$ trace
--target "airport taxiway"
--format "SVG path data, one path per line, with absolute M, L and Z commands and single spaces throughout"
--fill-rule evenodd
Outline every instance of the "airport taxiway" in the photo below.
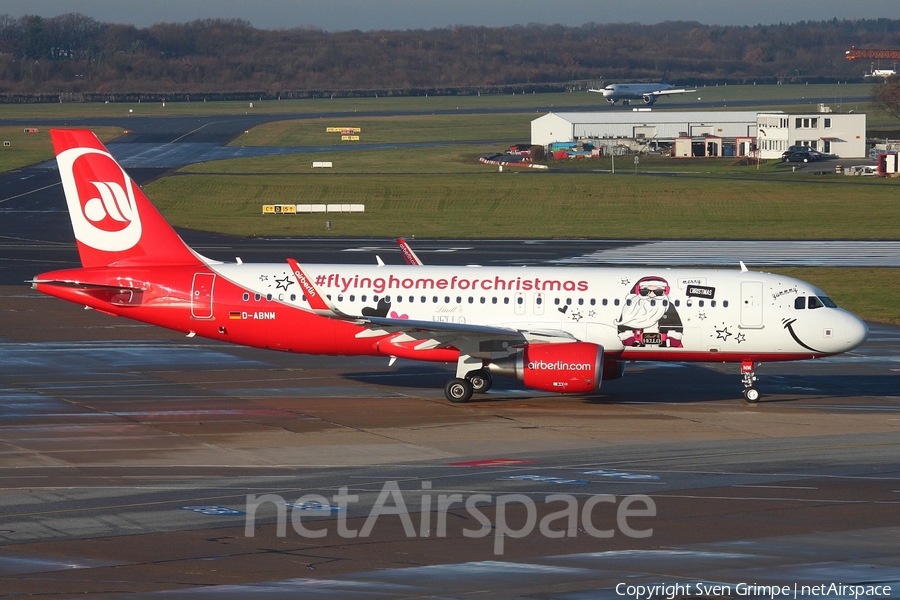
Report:
M 203 341 L 101 314 L 33 293 L 24 286 L 0 287 L 0 568 L 0 588 L 6 594 L 124 594 L 152 597 L 175 589 L 195 597 L 266 595 L 312 598 L 493 597 L 611 598 L 617 582 L 746 581 L 784 585 L 819 579 L 900 581 L 900 398 L 896 394 L 900 328 L 874 325 L 869 342 L 850 354 L 817 361 L 763 366 L 764 401 L 752 406 L 739 399 L 739 377 L 734 365 L 633 365 L 622 380 L 607 382 L 596 397 L 566 397 L 530 392 L 510 380 L 470 404 L 454 405 L 443 400 L 442 383 L 452 372 L 445 366 L 369 358 L 313 357 L 256 350 Z M 505 538 L 502 555 L 495 554 L 496 537 L 466 538 L 461 529 L 477 530 L 480 524 L 462 507 L 451 508 L 446 536 L 420 535 L 421 507 L 426 490 L 433 495 L 523 494 L 536 501 L 538 519 L 558 508 L 543 502 L 549 494 L 573 495 L 581 505 L 596 494 L 642 494 L 654 499 L 656 516 L 636 521 L 653 532 L 650 538 L 594 538 L 580 528 L 575 538 L 551 539 L 536 531 L 520 539 Z M 349 529 L 358 531 L 388 482 L 396 482 L 414 520 L 415 535 L 409 536 L 398 516 L 380 516 L 368 538 L 339 537 L 335 515 L 305 521 L 311 529 L 327 529 L 324 539 L 305 538 L 288 524 L 285 537 L 277 536 L 275 503 L 261 508 L 250 537 L 245 530 L 248 495 L 272 494 L 291 504 L 312 493 L 331 501 L 342 486 L 360 497 L 344 514 Z M 522 528 L 526 514 L 515 506 L 506 518 Z M 613 512 L 597 510 L 595 519 L 613 523 Z M 495 523 L 497 507 L 487 504 L 483 513 Z

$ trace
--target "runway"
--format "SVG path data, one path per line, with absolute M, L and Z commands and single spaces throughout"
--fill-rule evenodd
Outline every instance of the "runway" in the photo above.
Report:
M 447 403 L 441 387 L 453 370 L 446 366 L 370 358 L 314 357 L 269 352 L 204 341 L 102 314 L 36 294 L 23 282 L 40 272 L 78 264 L 56 170 L 34 167 L 0 176 L 0 522 L 0 596 L 180 597 L 425 598 L 622 598 L 615 586 L 685 583 L 785 585 L 880 584 L 900 591 L 900 327 L 871 324 L 870 341 L 850 354 L 809 362 L 763 365 L 759 371 L 763 402 L 752 406 L 741 400 L 737 365 L 629 364 L 625 378 L 604 383 L 597 397 L 563 397 L 526 390 L 514 381 L 500 379 L 489 394 L 463 406 Z M 896 247 L 863 242 L 811 252 L 787 243 L 771 255 L 757 254 L 767 242 L 742 247 L 699 243 L 692 253 L 672 242 L 637 240 L 410 240 L 420 257 L 430 264 L 620 264 L 651 251 L 693 264 L 783 259 L 805 264 L 864 256 L 870 266 L 896 258 Z M 182 230 L 185 240 L 206 256 L 223 260 L 280 261 L 290 255 L 303 262 L 401 262 L 393 242 L 373 239 L 242 239 Z M 135 136 L 136 143 L 163 144 L 183 124 L 163 122 L 161 139 Z M 138 183 L 158 176 L 163 169 L 129 169 Z M 635 513 L 622 526 L 619 510 L 633 500 Z M 547 522 L 571 500 L 574 511 Z M 227 137 L 229 124 L 203 135 Z M 222 143 L 209 137 L 189 143 Z

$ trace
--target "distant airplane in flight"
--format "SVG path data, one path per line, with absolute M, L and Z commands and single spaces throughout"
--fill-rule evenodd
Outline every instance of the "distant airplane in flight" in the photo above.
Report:
M 82 267 L 44 273 L 31 280 L 35 290 L 104 312 L 223 342 L 296 353 L 396 358 L 451 363 L 457 368 L 443 389 L 449 402 L 464 402 L 491 387 L 494 374 L 519 379 L 529 388 L 558 393 L 590 394 L 598 390 L 602 380 L 622 377 L 627 361 L 740 363 L 746 401 L 758 401 L 755 370 L 759 362 L 813 359 L 849 351 L 864 343 L 868 332 L 864 321 L 838 307 L 818 288 L 798 279 L 746 270 L 615 268 L 428 266 L 400 239 L 406 265 L 299 264 L 294 260 L 264 264 L 226 263 L 204 257 L 187 246 L 91 131 L 82 130 L 50 130 Z M 664 401 L 666 392 L 662 387 L 653 398 Z
M 607 102 L 612 105 L 621 100 L 623 105 L 628 105 L 633 100 L 640 100 L 649 105 L 653 105 L 660 96 L 695 92 L 696 89 L 675 88 L 667 82 L 667 70 L 659 83 L 645 83 L 611 84 L 602 89 L 589 89 L 588 92 L 602 93 Z

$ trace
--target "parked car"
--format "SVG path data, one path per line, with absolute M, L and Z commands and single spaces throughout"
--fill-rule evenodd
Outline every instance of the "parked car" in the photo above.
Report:
M 790 149 L 782 154 L 781 160 L 784 162 L 810 162 L 820 160 L 822 157 L 821 153 L 804 147 L 802 150 L 792 150 Z

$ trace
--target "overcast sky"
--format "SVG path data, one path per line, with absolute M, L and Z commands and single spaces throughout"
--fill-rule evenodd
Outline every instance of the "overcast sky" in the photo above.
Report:
M 248 20 L 257 28 L 268 29 L 314 26 L 328 31 L 351 30 L 440 28 L 452 25 L 472 25 L 495 26 L 535 23 L 578 25 L 590 22 L 604 23 L 637 22 L 650 24 L 671 20 L 692 20 L 707 24 L 746 25 L 785 23 L 807 20 L 885 18 L 900 19 L 900 0 L 752 0 L 363 0 L 3 0 L 0 4 L 0 13 L 18 17 L 28 14 L 35 14 L 47 17 L 73 12 L 83 13 L 103 22 L 128 23 L 143 27 L 160 22 L 182 22 L 208 18 L 238 18 Z

